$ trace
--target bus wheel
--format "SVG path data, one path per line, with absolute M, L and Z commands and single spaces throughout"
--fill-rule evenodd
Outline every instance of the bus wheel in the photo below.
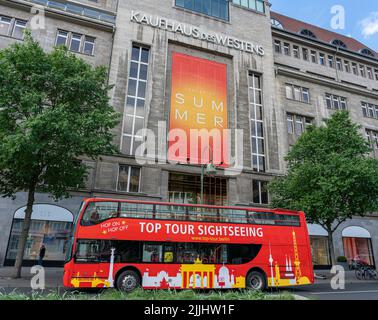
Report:
M 127 270 L 123 272 L 122 272 L 117 279 L 117 280 L 116 284 L 118 289 L 125 292 L 130 292 L 134 290 L 139 287 L 140 287 L 141 283 L 139 275 L 135 271 L 131 270 Z
M 265 277 L 263 273 L 259 271 L 253 271 L 248 274 L 246 282 L 246 286 L 249 290 L 250 289 L 257 291 L 259 290 L 261 291 L 266 289 L 266 281 Z

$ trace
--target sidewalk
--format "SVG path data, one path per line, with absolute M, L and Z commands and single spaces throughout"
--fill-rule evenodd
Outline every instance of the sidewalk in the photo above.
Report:
M 22 267 L 22 279 L 13 279 L 14 268 L 10 267 L 0 267 L 0 288 L 30 288 L 30 282 L 33 276 L 36 276 L 30 272 L 31 268 L 29 267 Z M 63 286 L 63 268 L 45 268 L 45 279 L 46 283 L 45 284 L 47 289 L 53 289 L 58 288 Z
M 345 278 L 346 284 L 365 283 L 377 283 L 378 285 L 378 280 L 359 280 L 355 277 L 355 273 L 354 269 L 353 271 L 348 270 L 346 271 L 345 272 Z M 331 274 L 330 270 L 314 270 L 315 274 L 318 276 L 325 276 L 325 279 L 315 279 L 315 284 L 320 283 L 318 284 L 330 283 L 331 279 L 336 276 L 334 275 L 336 274 Z

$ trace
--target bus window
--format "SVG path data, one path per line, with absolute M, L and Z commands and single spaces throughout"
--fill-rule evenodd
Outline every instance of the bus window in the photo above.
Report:
M 163 245 L 159 244 L 144 244 L 143 247 L 143 262 L 161 263 L 162 261 L 162 259 Z
M 156 207 L 156 217 L 157 219 L 168 220 L 186 220 L 187 211 L 186 213 L 186 207 L 182 206 L 177 206 L 163 205 L 157 204 Z
M 249 212 L 250 221 L 256 224 L 267 225 L 275 225 L 275 214 L 271 212 Z
M 85 226 L 89 226 L 98 224 L 112 218 L 116 218 L 118 215 L 118 202 L 92 202 L 88 204 L 88 205 L 84 213 L 82 218 L 81 225 Z
M 207 222 L 214 222 L 218 221 L 218 209 L 207 208 L 197 207 L 189 207 L 188 209 L 190 220 L 196 221 Z
M 166 244 L 164 247 L 164 263 L 172 263 L 174 262 L 174 258 L 175 246 L 171 244 Z
M 120 217 L 125 218 L 130 218 L 149 219 L 153 219 L 153 205 L 147 204 L 127 203 L 121 203 L 120 216 Z
M 299 227 L 300 225 L 300 223 L 299 216 L 291 215 L 277 214 L 276 217 L 275 224 L 281 226 L 295 226 Z
M 177 247 L 177 263 L 186 264 L 192 264 L 199 260 L 204 264 L 217 264 L 226 263 L 227 259 L 226 245 L 203 244 L 195 243 L 180 243 Z
M 103 245 L 101 247 L 101 262 L 110 262 L 111 250 L 113 248 L 115 249 L 114 254 L 114 263 L 136 263 L 140 262 L 140 241 L 103 241 Z
M 240 210 L 224 209 L 220 209 L 220 212 L 221 222 L 232 223 L 245 224 L 247 221 L 247 211 L 245 210 Z
M 98 262 L 99 262 L 100 242 L 101 241 L 95 240 L 79 240 L 77 243 L 76 251 L 75 256 L 75 262 L 89 263 Z
M 233 264 L 243 264 L 251 262 L 258 254 L 260 252 L 262 245 L 245 245 L 235 244 L 231 244 L 229 245 L 228 246 L 228 263 Z

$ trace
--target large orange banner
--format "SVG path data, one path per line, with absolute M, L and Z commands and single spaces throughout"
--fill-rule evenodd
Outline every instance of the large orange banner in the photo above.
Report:
M 228 167 L 228 138 L 227 134 L 228 124 L 227 85 L 227 65 L 209 60 L 174 52 L 172 56 L 172 91 L 171 98 L 169 144 L 168 159 L 172 161 L 185 162 L 192 164 L 206 164 L 210 162 L 218 166 Z

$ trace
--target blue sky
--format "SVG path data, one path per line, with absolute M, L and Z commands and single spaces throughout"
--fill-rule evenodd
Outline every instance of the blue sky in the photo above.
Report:
M 345 29 L 341 30 L 333 30 L 334 31 L 352 37 L 356 39 L 378 52 L 378 0 L 303 0 L 299 1 L 291 0 L 269 0 L 272 4 L 272 10 L 277 12 L 318 26 L 324 28 L 332 30 L 331 25 L 331 20 L 334 15 L 331 12 L 331 8 L 336 5 L 340 5 L 344 7 L 345 11 Z

